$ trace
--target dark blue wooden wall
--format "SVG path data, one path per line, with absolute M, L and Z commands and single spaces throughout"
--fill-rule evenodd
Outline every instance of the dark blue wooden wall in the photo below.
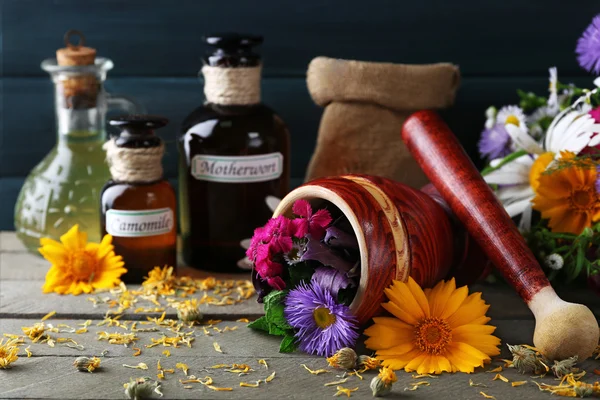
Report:
M 456 105 L 443 114 L 472 156 L 476 157 L 475 146 L 484 119 L 483 112 L 489 104 L 501 105 L 516 102 L 515 90 L 519 88 L 544 92 L 547 87 L 547 68 L 556 64 L 561 80 L 591 86 L 591 79 L 577 64 L 574 55 L 575 41 L 600 8 L 599 0 L 545 0 L 459 1 L 437 0 L 404 1 L 396 0 L 235 0 L 53 0 L 0 0 L 0 230 L 13 229 L 12 214 L 15 200 L 24 178 L 34 165 L 51 149 L 55 140 L 52 85 L 38 64 L 61 46 L 64 32 L 73 28 L 82 30 L 100 55 L 113 59 L 115 67 L 106 86 L 109 91 L 134 96 L 151 112 L 168 116 L 171 126 L 161 131 L 170 143 L 165 168 L 170 179 L 176 176 L 176 152 L 173 145 L 182 118 L 203 101 L 202 87 L 197 77 L 203 51 L 202 34 L 215 31 L 238 31 L 264 34 L 265 42 L 261 49 L 265 64 L 263 86 L 263 100 L 277 110 L 288 124 L 292 135 L 292 174 L 298 183 L 302 178 L 314 146 L 321 112 L 311 101 L 304 80 L 305 69 L 312 58 L 319 55 L 344 58 L 405 63 L 453 62 L 460 66 L 463 78 Z

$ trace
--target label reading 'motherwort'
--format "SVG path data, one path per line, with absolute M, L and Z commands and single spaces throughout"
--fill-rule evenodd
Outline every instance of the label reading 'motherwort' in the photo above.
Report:
M 193 157 L 191 172 L 196 179 L 217 182 L 241 183 L 256 182 L 263 182 L 277 179 L 282 175 L 283 169 L 283 156 L 280 152 L 266 154 L 253 156 L 223 156 L 197 155 Z
M 173 229 L 174 223 L 174 212 L 169 208 L 161 208 L 163 209 L 141 210 L 131 211 L 110 209 L 106 213 L 106 229 L 108 233 L 115 237 L 136 237 L 153 236 L 168 233 Z

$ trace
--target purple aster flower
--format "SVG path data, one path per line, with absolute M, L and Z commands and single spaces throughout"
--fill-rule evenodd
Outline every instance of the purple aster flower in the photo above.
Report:
M 318 267 L 313 274 L 311 280 L 322 288 L 327 289 L 332 296 L 336 299 L 340 289 L 344 289 L 348 287 L 354 287 L 355 285 L 352 279 L 351 279 L 344 273 L 329 267 Z
M 503 123 L 498 123 L 488 130 L 487 128 L 482 131 L 481 138 L 478 144 L 479 151 L 482 157 L 486 157 L 491 160 L 503 157 L 511 153 L 511 139 Z
M 350 234 L 343 230 L 335 226 L 329 226 L 326 230 L 324 241 L 326 244 L 332 247 L 339 247 L 353 249 L 358 249 L 358 242 L 356 237 L 354 234 Z
M 357 328 L 357 321 L 347 306 L 336 303 L 328 290 L 321 287 L 315 281 L 309 284 L 301 283 L 294 289 L 290 291 L 285 300 L 285 316 L 289 324 L 298 330 L 295 336 L 299 343 L 299 348 L 306 353 L 329 357 L 342 347 L 353 347 L 358 337 Z
M 588 26 L 579 39 L 577 43 L 576 50 L 578 61 L 581 67 L 591 72 L 598 74 L 600 74 L 600 14 L 593 18 L 592 23 Z

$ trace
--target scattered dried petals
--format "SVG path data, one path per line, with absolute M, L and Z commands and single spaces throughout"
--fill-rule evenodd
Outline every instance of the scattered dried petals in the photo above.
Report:
M 248 318 L 241 318 L 235 321 L 238 322 L 248 323 L 250 322 Z
M 325 383 L 324 386 L 333 386 L 340 385 L 347 382 L 349 378 L 346 378 L 336 381 Z
M 258 364 L 265 366 L 266 369 L 268 369 L 268 365 L 266 360 L 264 359 L 259 359 L 258 362 Z
M 189 368 L 187 364 L 181 363 L 177 363 L 175 368 L 177 369 L 181 369 L 187 377 L 189 369 Z
M 418 389 L 421 386 L 430 386 L 430 383 L 426 381 L 419 381 L 421 382 L 411 383 L 409 384 L 413 387 L 409 388 L 404 388 L 404 390 L 414 391 Z
M 310 373 L 314 375 L 318 375 L 324 373 L 329 373 L 330 371 L 324 369 L 312 370 L 304 364 L 302 364 L 300 365 Z
M 275 377 L 276 376 L 276 372 L 274 372 L 271 374 L 266 378 L 265 377 L 265 382 L 267 383 L 272 381 Z
M 223 352 L 220 346 L 217 342 L 213 342 L 213 346 L 215 350 L 216 351 L 218 352 L 223 353 Z
M 123 364 L 123 367 L 134 369 L 148 370 L 148 368 L 147 364 L 143 363 L 139 363 L 135 366 L 127 365 L 128 364 Z
M 496 400 L 495 397 L 487 394 L 482 391 L 480 393 L 483 397 L 487 399 Z
M 260 381 L 257 381 L 254 383 L 240 382 L 239 385 L 241 387 L 246 387 L 257 388 L 259 387 Z
M 30 346 L 28 346 L 28 347 L 24 349 L 26 353 L 28 358 L 32 356 L 32 352 L 30 350 Z
M 43 317 L 42 316 L 41 321 L 45 321 L 52 317 L 56 315 L 56 311 L 52 311 L 50 312 Z
M 437 379 L 439 377 L 434 375 L 428 374 L 420 374 L 418 375 L 412 375 L 413 380 L 414 379 L 431 378 Z
M 358 389 L 358 387 L 352 389 L 341 387 L 343 386 L 338 386 L 336 387 L 337 391 L 334 395 L 336 397 L 342 395 L 346 395 L 347 397 L 351 397 L 351 393 L 357 391 Z
M 133 356 L 139 356 L 141 353 L 141 349 L 139 348 L 134 347 L 133 350 L 135 350 L 134 354 L 133 352 Z
M 487 385 L 480 383 L 475 383 L 471 380 L 473 379 L 469 379 L 469 386 L 474 387 L 486 387 L 487 389 Z
M 515 382 L 511 382 L 511 384 L 513 387 L 517 387 L 523 385 L 527 383 L 527 381 L 513 381 Z
M 491 370 L 485 371 L 488 373 L 496 373 L 501 372 L 503 371 L 503 367 L 501 366 L 498 367 Z
M 214 369 L 219 369 L 224 368 L 228 368 L 231 366 L 228 364 L 216 364 L 218 365 L 214 365 L 209 368 Z
M 496 374 L 492 380 L 502 380 L 502 381 L 507 383 L 510 381 L 507 378 L 502 375 L 498 373 L 499 374 Z
M 161 353 L 167 357 L 170 357 L 171 355 L 170 351 L 169 350 L 165 350 Z
M 204 385 L 208 388 L 215 391 L 233 391 L 233 388 L 227 387 L 216 387 L 212 385 Z

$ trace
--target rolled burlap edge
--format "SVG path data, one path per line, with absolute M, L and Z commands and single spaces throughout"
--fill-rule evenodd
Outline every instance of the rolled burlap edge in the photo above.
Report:
M 421 109 L 444 108 L 453 104 L 456 92 L 460 82 L 460 74 L 458 66 L 448 63 L 443 63 L 416 65 L 370 62 L 338 59 L 323 57 L 316 57 L 310 62 L 307 73 L 307 85 L 310 93 L 315 103 L 321 106 L 337 101 L 351 101 L 375 103 L 391 109 L 408 111 Z

